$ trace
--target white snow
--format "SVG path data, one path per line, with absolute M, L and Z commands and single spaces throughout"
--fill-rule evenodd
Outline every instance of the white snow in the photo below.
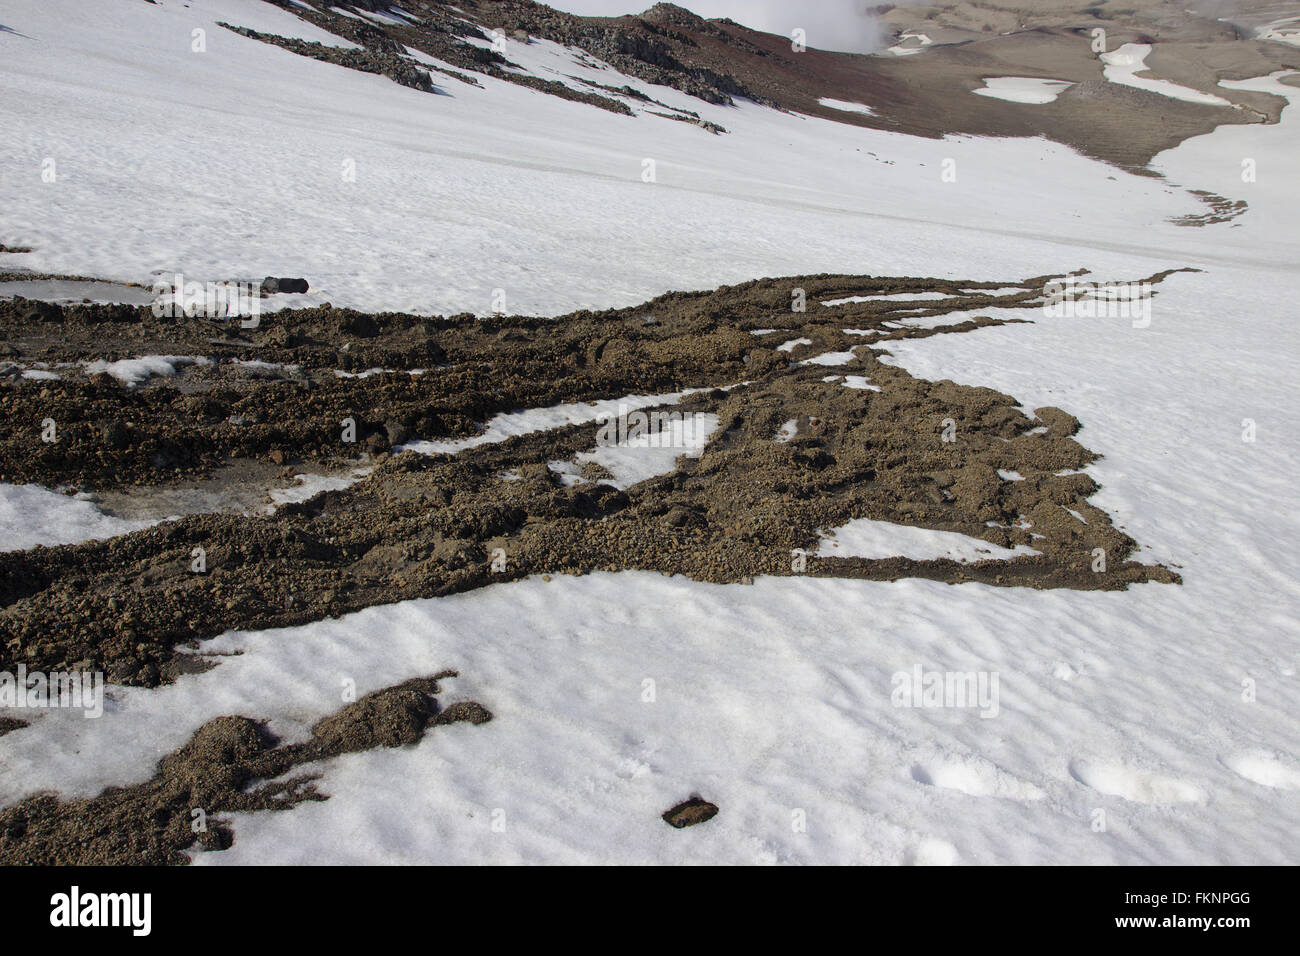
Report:
M 747 102 L 724 108 L 601 69 L 584 74 L 570 53 L 557 70 L 633 88 L 728 128 L 726 136 L 643 114 L 626 118 L 484 76 L 478 89 L 438 74 L 443 95 L 428 95 L 372 75 L 305 58 L 224 30 L 217 20 L 292 33 L 287 12 L 252 0 L 194 0 L 189 4 L 90 6 L 67 0 L 23 1 L 7 14 L 6 24 L 30 38 L 1 35 L 0 119 L 11 132 L 0 145 L 0 204 L 6 211 L 0 242 L 29 245 L 28 268 L 146 282 L 159 269 L 204 281 L 271 274 L 307 277 L 315 304 L 428 313 L 490 312 L 496 289 L 505 290 L 507 311 L 536 314 L 635 304 L 668 289 L 710 288 L 759 276 L 820 272 L 906 274 L 942 247 L 935 271 L 951 277 L 1040 275 L 1087 260 L 1097 271 L 1139 258 L 1154 268 L 1186 263 L 1187 253 L 1248 262 L 1257 256 L 1243 233 L 1212 249 L 1164 220 L 1198 210 L 1199 204 L 1149 178 L 1129 175 L 1043 141 L 964 137 L 930 140 L 771 111 Z M 238 163 L 201 163 L 192 157 L 225 153 L 233 127 L 242 139 L 276 146 Z M 185 230 L 122 229 L 119 223 L 154 221 L 182 216 Z M 168 38 L 206 28 L 206 54 Z M 548 47 L 507 41 L 508 55 L 518 62 Z M 860 149 L 894 161 L 862 176 Z M 945 158 L 957 163 L 957 183 L 940 180 Z M 46 159 L 54 160 L 55 182 L 40 179 Z M 646 159 L 654 161 L 654 182 L 643 182 Z M 60 63 L 60 83 L 48 81 L 51 62 Z M 610 233 L 610 220 L 637 225 Z M 157 83 L 160 74 L 186 81 Z
M 976 94 L 1022 104 L 1043 104 L 1054 102 L 1061 92 L 1075 84 L 1067 81 L 1040 78 L 1018 77 L 996 77 L 984 79 L 985 87 L 971 91 Z
M 858 113 L 869 116 L 874 116 L 875 112 L 871 107 L 864 104 L 849 101 L 845 101 L 829 98 L 820 98 L 818 102 L 824 106 L 842 111 Z
M 852 389 L 863 390 L 882 391 L 881 387 L 870 383 L 868 377 L 855 375 L 846 375 L 844 378 L 844 386 Z
M 799 363 L 801 365 L 836 366 L 848 364 L 856 360 L 856 356 L 852 350 L 847 351 L 824 353 Z
M 391 8 L 386 11 L 357 10 L 358 15 L 380 24 L 403 26 L 409 25 L 411 20 L 419 20 L 395 8 Z
M 374 470 L 370 467 L 360 467 L 345 475 L 328 475 L 301 473 L 294 476 L 299 485 L 293 487 L 272 489 L 268 494 L 272 502 L 266 511 L 271 512 L 283 504 L 304 502 L 324 491 L 343 490 L 358 482 Z
M 587 403 L 574 403 L 499 414 L 489 421 L 480 434 L 466 439 L 452 440 L 420 440 L 409 442 L 395 450 L 409 450 L 424 454 L 455 454 L 465 449 L 496 442 L 537 431 L 590 422 L 603 418 L 616 416 L 623 412 L 665 404 L 672 404 L 696 390 L 690 389 L 682 392 L 657 395 L 638 395 Z
M 653 477 L 673 472 L 680 456 L 699 457 L 718 425 L 718 415 L 709 413 L 701 413 L 671 419 L 666 422 L 667 428 L 655 435 L 634 435 L 619 443 L 596 447 L 593 451 L 579 453 L 571 462 L 552 463 L 553 470 L 571 479 L 567 484 L 579 483 L 583 465 L 594 463 L 604 467 L 612 477 L 599 479 L 601 483 L 610 485 L 621 490 Z
M 1262 40 L 1271 40 L 1297 46 L 1300 46 L 1300 17 L 1291 17 L 1278 20 L 1260 28 L 1257 32 L 1257 37 Z
M 900 42 L 888 48 L 886 52 L 898 56 L 914 55 L 921 52 L 927 47 L 933 44 L 933 40 L 925 34 L 911 33 L 904 33 L 899 36 Z
M 358 45 L 339 36 L 267 4 L 255 5 L 226 3 L 223 8 L 235 14 L 228 21 L 235 25 L 251 28 L 261 32 L 346 49 L 361 49 Z M 311 9 L 310 5 L 293 0 L 298 5 Z
M 399 370 L 375 367 L 359 372 L 351 372 L 343 370 L 334 370 L 334 375 L 339 378 L 348 378 L 363 379 L 375 376 L 381 374 L 389 374 L 394 373 Z M 403 370 L 405 374 L 413 376 L 418 376 L 425 373 L 428 370 L 420 369 L 413 369 L 409 370 Z
M 83 496 L 70 496 L 35 485 L 17 485 L 0 483 L 0 551 L 20 551 L 40 545 L 52 546 L 113 537 L 153 525 L 157 521 L 129 521 L 106 515 Z
M 1043 309 L 1039 306 L 1031 307 L 995 307 L 973 310 L 959 310 L 940 315 L 922 316 L 904 316 L 899 318 L 897 323 L 898 327 L 923 328 L 934 328 L 958 324 L 980 317 L 1005 320 L 1010 319 L 1030 320 L 1035 322 L 1052 321 L 1074 321 L 1068 318 L 1051 319 L 1044 316 Z M 844 330 L 853 334 L 871 334 L 872 330 Z
M 898 557 L 920 560 L 947 558 L 964 563 L 995 559 L 1008 559 L 1023 555 L 1037 555 L 1037 550 L 1021 545 L 1009 549 L 955 532 L 942 531 L 862 518 L 854 520 L 830 533 L 820 541 L 817 554 L 821 556 L 852 557 L 875 559 Z
M 140 384 L 152 377 L 172 377 L 180 366 L 211 364 L 211 360 L 201 356 L 147 355 L 132 359 L 126 359 L 114 361 L 101 360 L 85 363 L 84 370 L 87 375 L 106 373 L 129 387 Z
M 926 291 L 911 293 L 907 292 L 847 297 L 823 301 L 823 306 L 834 306 L 875 301 L 924 301 L 950 298 L 955 294 L 943 292 Z
M 1103 69 L 1103 74 L 1108 81 L 1184 101 L 1206 105 L 1233 106 L 1231 102 L 1224 98 L 1179 85 L 1167 80 L 1137 76 L 1138 73 L 1149 71 L 1144 61 L 1152 50 L 1151 44 L 1127 43 L 1112 52 L 1100 54 L 1100 58 L 1106 65 Z
M 1300 769 L 1292 765 L 1293 762 L 1266 751 L 1249 751 L 1243 753 L 1224 756 L 1223 763 L 1232 771 L 1261 786 L 1286 790 L 1300 790 Z
M 301 371 L 301 366 L 296 364 L 275 363 L 258 360 L 249 360 L 233 359 L 231 363 L 247 370 L 255 376 L 262 376 L 276 378 L 288 375 L 295 375 Z
M 337 6 L 329 6 L 328 10 L 333 13 L 342 15 L 350 18 L 364 21 L 365 18 L 358 12 L 350 11 Z
M 1243 80 L 1220 80 L 1219 85 L 1225 88 L 1269 93 L 1289 100 L 1297 94 L 1298 87 L 1282 82 L 1283 78 L 1296 75 L 1300 71 L 1283 69 L 1275 72 L 1267 76 L 1251 78 Z
M 1238 758 L 1297 722 L 1285 699 L 1205 713 L 1210 694 L 1203 674 L 1233 667 L 1239 651 L 1217 641 L 1186 660 L 1116 609 L 1126 596 L 942 585 L 924 581 L 761 580 L 738 600 L 735 588 L 633 572 L 517 582 L 444 599 L 380 607 L 307 627 L 226 635 L 203 649 L 228 654 L 216 669 L 156 690 L 116 689 L 100 721 L 54 710 L 6 740 L 3 799 L 54 785 L 88 795 L 106 778 L 125 781 L 147 778 L 158 753 L 184 743 L 191 725 L 227 713 L 269 714 L 273 731 L 293 741 L 314 721 L 341 706 L 342 680 L 351 677 L 361 693 L 452 665 L 463 675 L 445 682 L 442 703 L 474 698 L 494 710 L 493 723 L 433 729 L 417 747 L 348 755 L 321 765 L 326 802 L 304 804 L 290 812 L 233 815 L 236 843 L 226 852 L 197 855 L 197 863 L 479 862 L 923 863 L 938 846 L 950 862 L 1287 863 L 1294 799 L 1275 770 Z M 893 707 L 891 679 L 919 664 L 928 670 L 998 673 L 1000 714 L 987 721 L 970 709 Z M 694 790 L 720 804 L 722 813 L 688 842 L 661 823 L 658 814 Z M 1195 635 L 1199 621 L 1170 589 L 1143 589 L 1154 610 L 1174 613 L 1167 626 Z M 1007 628 L 1034 628 L 1031 642 L 1012 640 Z M 1096 809 L 1106 811 L 1106 833 L 1090 827 Z M 779 676 L 780 706 L 773 707 L 770 688 Z M 41 744 L 55 734 L 65 745 L 53 751 Z

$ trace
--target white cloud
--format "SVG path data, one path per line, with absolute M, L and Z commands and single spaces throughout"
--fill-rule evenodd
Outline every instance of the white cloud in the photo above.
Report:
M 816 4 L 800 0 L 689 0 L 681 5 L 706 18 L 727 17 L 754 29 L 789 37 L 794 29 L 801 28 L 806 31 L 808 45 L 816 48 L 864 53 L 882 48 L 883 33 L 877 21 L 866 12 L 876 0 L 817 0 Z M 653 4 L 636 0 L 552 0 L 551 7 L 580 15 L 611 16 L 642 12 Z

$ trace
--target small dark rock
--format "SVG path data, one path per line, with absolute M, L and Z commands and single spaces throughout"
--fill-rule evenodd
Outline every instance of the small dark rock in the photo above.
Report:
M 121 421 L 114 421 L 105 425 L 102 433 L 103 441 L 108 448 L 115 450 L 121 450 L 127 447 L 130 441 L 130 434 Z
M 673 807 L 662 815 L 663 820 L 675 828 L 680 829 L 706 822 L 714 817 L 720 811 L 717 806 L 697 796 L 693 797 Z
M 287 293 L 303 294 L 309 291 L 309 283 L 303 278 L 280 278 L 267 276 L 261 284 L 261 291 L 266 294 Z
M 403 423 L 396 421 L 388 421 L 384 426 L 388 439 L 390 445 L 395 447 L 407 443 L 410 439 L 410 431 Z

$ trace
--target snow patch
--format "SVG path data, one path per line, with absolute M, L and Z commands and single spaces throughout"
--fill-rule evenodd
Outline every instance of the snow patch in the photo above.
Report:
M 500 414 L 491 419 L 480 434 L 466 439 L 449 440 L 418 440 L 398 447 L 395 451 L 409 450 L 422 454 L 455 454 L 466 449 L 505 440 L 532 432 L 591 422 L 604 418 L 613 417 L 627 411 L 679 402 L 682 398 L 699 390 L 689 389 L 681 392 L 656 395 L 637 395 L 595 402 L 567 404 Z
M 1063 90 L 1075 85 L 1069 81 L 1022 77 L 984 78 L 985 87 L 971 91 L 976 94 L 1015 103 L 1039 105 L 1054 102 Z
M 864 115 L 871 116 L 875 116 L 875 111 L 869 106 L 859 103 L 828 98 L 820 98 L 818 102 L 824 106 L 841 111 L 858 113 Z
M 203 366 L 212 364 L 211 360 L 200 356 L 148 355 L 133 359 L 127 359 L 110 362 L 106 360 L 101 360 L 85 363 L 84 370 L 87 375 L 106 373 L 128 387 L 134 387 L 153 377 L 170 377 L 176 374 L 178 368 L 193 365 Z
M 1100 58 L 1106 65 L 1103 69 L 1103 75 L 1111 82 L 1155 93 L 1178 100 L 1205 105 L 1234 106 L 1230 101 L 1221 97 L 1182 86 L 1167 80 L 1136 76 L 1148 70 L 1144 62 L 1153 49 L 1150 44 L 1127 43 L 1116 50 L 1101 54 Z
M 154 525 L 159 521 L 129 521 L 106 515 L 85 496 L 69 496 L 35 485 L 16 485 L 0 483 L 0 551 L 19 551 L 42 545 L 53 546 L 114 537 Z
M 862 518 L 853 520 L 820 538 L 816 554 L 820 557 L 853 557 L 871 559 L 902 557 L 915 560 L 951 559 L 963 563 L 1037 555 L 1038 551 L 1021 544 L 1009 549 L 956 532 L 942 531 Z

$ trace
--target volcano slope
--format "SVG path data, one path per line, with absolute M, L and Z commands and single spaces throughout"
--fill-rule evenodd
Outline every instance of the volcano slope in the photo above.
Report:
M 310 26 L 354 45 L 355 49 L 311 43 L 223 22 L 223 26 L 253 40 L 346 68 L 385 75 L 397 83 L 431 93 L 492 77 L 618 114 L 689 122 L 719 134 L 727 128 L 624 85 L 575 76 L 572 65 L 531 72 L 521 64 L 529 45 L 544 40 L 579 55 L 572 63 L 599 63 L 650 85 L 683 92 L 705 103 L 730 105 L 739 99 L 832 121 L 937 139 L 954 133 L 999 137 L 1046 137 L 1109 163 L 1140 171 L 1160 152 L 1225 124 L 1277 123 L 1281 105 L 1274 96 L 1219 87 L 1221 79 L 1244 79 L 1300 66 L 1300 54 L 1288 44 L 1261 41 L 1248 29 L 1226 22 L 1217 8 L 1200 13 L 1153 0 L 1138 0 L 1112 10 L 1099 3 L 1081 10 L 1066 0 L 1024 2 L 887 4 L 875 6 L 883 46 L 910 36 L 934 43 L 899 57 L 886 50 L 872 57 L 817 48 L 846 38 L 801 30 L 808 46 L 725 19 L 705 19 L 678 5 L 658 2 L 639 14 L 610 17 L 576 16 L 530 0 L 408 0 L 395 16 L 392 0 L 352 0 L 315 6 L 293 0 L 265 0 Z M 1126 43 L 1154 43 L 1151 69 L 1238 107 L 1195 103 L 1109 82 L 1094 44 L 1099 32 L 1112 52 Z M 1027 111 L 1019 104 L 971 94 L 989 77 L 1005 76 L 1010 68 L 1014 75 L 1060 80 L 1069 86 L 1056 100 Z M 1232 12 L 1262 25 L 1272 5 L 1264 0 L 1240 0 Z M 845 111 L 835 101 L 858 103 L 870 109 Z
M 1026 415 L 1014 398 L 992 390 L 918 379 L 887 363 L 890 340 L 964 332 L 1033 315 L 1049 276 L 1008 283 L 821 275 L 762 280 L 702 293 L 671 293 L 634 308 L 548 317 L 374 315 L 323 308 L 268 315 L 255 330 L 199 317 L 158 319 L 146 308 L 53 305 L 22 300 L 0 305 L 0 327 L 11 371 L 0 385 L 0 479 L 101 492 L 130 485 L 168 487 L 195 481 L 247 481 L 257 467 L 287 485 L 296 471 L 366 463 L 373 468 L 358 482 L 262 513 L 196 513 L 108 540 L 0 553 L 0 669 L 103 670 L 114 683 L 154 686 L 204 662 L 182 649 L 232 628 L 275 628 L 333 617 L 373 605 L 448 594 L 531 575 L 642 568 L 718 583 L 749 583 L 754 576 L 799 574 L 889 580 L 907 577 L 1040 588 L 1122 589 L 1135 582 L 1179 582 L 1174 571 L 1133 560 L 1137 544 L 1087 500 L 1099 487 L 1082 469 L 1097 457 L 1075 439 L 1081 424 L 1067 411 L 1048 407 Z M 589 420 L 488 441 L 483 423 L 503 412 L 632 396 L 686 419 L 716 423 L 702 448 L 684 448 L 666 473 L 618 483 L 594 460 L 572 470 L 612 424 Z M 977 561 L 817 556 L 819 541 L 856 518 L 958 533 L 1017 555 Z M 204 357 L 167 378 L 126 385 L 93 361 L 155 354 Z M 37 363 L 48 373 L 37 381 L 19 374 Z M 423 446 L 414 439 L 465 440 Z

